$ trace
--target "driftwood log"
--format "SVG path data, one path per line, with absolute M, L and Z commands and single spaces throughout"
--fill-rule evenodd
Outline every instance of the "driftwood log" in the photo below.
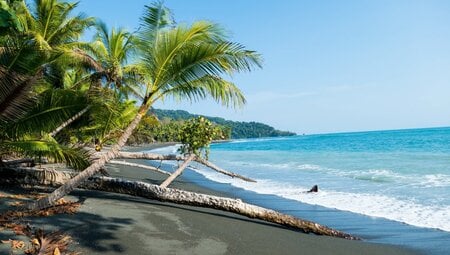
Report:
M 281 225 L 307 233 L 311 233 L 348 239 L 353 240 L 359 240 L 359 238 L 343 232 L 335 230 L 313 222 L 304 220 L 272 210 L 246 203 L 238 199 L 215 196 L 203 194 L 170 188 L 166 188 L 144 182 L 130 181 L 118 178 L 102 177 L 92 177 L 79 188 L 112 192 L 147 198 L 162 201 L 216 209 L 224 211 L 236 213 L 250 218 L 254 218 Z M 56 187 L 61 185 L 77 173 L 51 170 L 38 170 L 30 168 L 2 168 L 0 171 L 0 183 L 5 184 L 48 186 Z

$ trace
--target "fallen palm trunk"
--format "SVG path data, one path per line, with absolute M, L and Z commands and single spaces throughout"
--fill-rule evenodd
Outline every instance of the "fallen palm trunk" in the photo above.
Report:
M 193 154 L 189 156 L 176 171 L 172 174 L 161 184 L 160 183 L 160 187 L 166 188 L 171 183 L 175 180 L 175 178 L 179 176 L 188 165 L 195 157 L 195 155 Z
M 353 236 L 321 225 L 316 223 L 304 220 L 272 210 L 246 203 L 239 199 L 235 199 L 215 196 L 169 188 L 165 188 L 155 185 L 143 182 L 123 180 L 119 178 L 101 177 L 92 177 L 80 187 L 80 188 L 112 192 L 142 197 L 162 201 L 216 209 L 224 211 L 236 213 L 244 216 L 278 224 L 304 232 L 343 238 L 353 240 L 359 240 L 359 238 Z M 28 168 L 20 169 L 4 169 L 0 170 L 0 183 L 32 185 L 58 186 L 66 182 L 75 173 L 71 173 L 51 170 L 35 170 Z
M 171 173 L 160 169 L 155 167 L 139 164 L 127 162 L 125 161 L 112 160 L 107 163 L 114 164 L 129 166 L 141 168 L 153 171 L 163 174 L 167 175 L 171 175 Z
M 164 155 L 151 153 L 142 153 L 120 152 L 117 158 L 126 159 L 136 159 L 159 160 L 178 160 L 176 161 L 186 160 L 186 158 L 182 156 L 172 154 L 168 155 Z M 193 160 L 208 167 L 209 168 L 214 170 L 222 174 L 224 174 L 234 178 L 238 178 L 250 182 L 257 182 L 250 178 L 225 170 L 206 160 L 202 158 L 197 156 Z
M 251 182 L 256 182 L 256 181 L 247 177 L 227 171 L 204 159 L 199 157 L 196 157 L 194 160 L 220 173 L 233 177 L 239 178 L 246 181 Z

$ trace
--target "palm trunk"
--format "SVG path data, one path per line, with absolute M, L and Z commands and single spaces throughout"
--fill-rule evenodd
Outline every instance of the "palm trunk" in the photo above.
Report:
M 309 221 L 301 219 L 269 209 L 246 203 L 238 199 L 214 196 L 170 188 L 165 188 L 144 182 L 130 181 L 118 178 L 102 177 L 91 177 L 88 181 L 81 185 L 81 188 L 125 194 L 167 202 L 215 209 L 234 213 L 251 218 L 258 219 L 281 225 L 307 233 L 337 237 L 352 240 L 359 240 L 359 238 L 343 232 Z M 36 170 L 28 168 L 17 169 L 5 168 L 0 170 L 0 184 L 44 185 L 45 186 L 59 186 L 70 179 L 76 173 L 51 170 Z
M 108 161 L 115 158 L 130 136 L 148 110 L 148 106 L 142 105 L 139 110 L 137 115 L 124 131 L 118 141 L 108 152 L 104 154 L 87 168 L 58 188 L 47 196 L 35 202 L 26 205 L 26 208 L 30 210 L 40 210 L 54 205 L 57 200 L 67 195 L 77 187 L 102 169 Z
M 191 154 L 176 171 L 167 178 L 160 186 L 160 187 L 165 188 L 172 183 L 175 178 L 179 176 L 188 165 L 195 157 L 196 156 L 195 154 Z
M 79 112 L 67 120 L 58 127 L 53 131 L 50 134 L 51 137 L 53 137 L 63 129 L 72 123 L 76 120 L 78 119 L 90 109 L 92 107 L 89 105 L 83 109 Z
M 225 175 L 227 175 L 233 178 L 239 178 L 245 181 L 250 182 L 256 182 L 256 181 L 247 177 L 231 172 L 225 170 L 217 166 L 209 161 L 197 156 L 194 160 L 216 171 Z
M 163 155 L 151 153 L 133 152 L 120 152 L 117 158 L 128 159 L 136 159 L 159 160 L 186 160 L 186 158 L 178 155 L 173 154 L 169 155 Z M 206 160 L 202 158 L 197 156 L 193 160 L 199 163 L 204 165 L 213 170 L 222 174 L 227 175 L 233 178 L 238 178 L 248 182 L 256 182 L 256 180 L 225 170 Z
M 112 160 L 107 163 L 114 164 L 129 166 L 136 167 L 145 169 L 160 173 L 166 175 L 171 175 L 171 173 L 160 169 L 155 167 L 139 164 L 124 161 Z

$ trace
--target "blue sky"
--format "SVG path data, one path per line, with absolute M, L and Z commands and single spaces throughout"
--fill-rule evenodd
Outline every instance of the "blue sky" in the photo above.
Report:
M 232 79 L 245 93 L 248 103 L 243 109 L 227 109 L 210 101 L 192 103 L 177 103 L 169 100 L 155 107 L 169 109 L 184 109 L 194 113 L 223 117 L 232 120 L 264 122 L 280 129 L 304 133 L 318 133 L 444 126 L 450 126 L 450 1 L 414 0 L 341 1 L 325 0 L 310 1 L 290 0 L 277 1 L 261 0 L 166 0 L 164 4 L 173 11 L 176 21 L 180 23 L 190 23 L 196 20 L 204 19 L 220 23 L 230 34 L 232 39 L 262 54 L 264 59 L 264 69 L 248 73 L 235 75 Z M 152 2 L 145 0 L 81 0 L 78 10 L 100 18 L 111 26 L 121 26 L 133 31 L 138 25 L 143 6 Z

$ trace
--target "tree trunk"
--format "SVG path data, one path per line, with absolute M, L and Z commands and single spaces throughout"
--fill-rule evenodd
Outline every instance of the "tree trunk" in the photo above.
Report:
M 90 177 L 80 188 L 125 194 L 167 202 L 215 209 L 234 213 L 251 218 L 258 219 L 281 225 L 307 233 L 337 237 L 352 240 L 360 240 L 360 238 L 351 235 L 310 221 L 304 220 L 272 210 L 246 203 L 238 199 L 214 196 L 170 188 L 165 188 L 155 185 L 147 183 L 135 181 L 130 181 L 117 178 L 103 177 Z M 68 181 L 75 173 L 50 170 L 36 170 L 28 168 L 16 169 L 5 168 L 0 170 L 0 184 L 7 184 L 37 185 L 54 186 L 58 186 Z
M 129 166 L 136 167 L 146 169 L 170 176 L 171 174 L 171 173 L 160 169 L 155 167 L 139 164 L 127 162 L 125 161 L 112 160 L 107 163 L 114 164 Z
M 163 155 L 151 153 L 145 153 L 137 152 L 139 153 L 124 152 L 120 152 L 117 158 L 128 159 L 136 159 L 159 160 L 186 160 L 186 158 L 181 156 L 172 154 L 170 155 Z M 202 157 L 195 157 L 194 160 L 195 161 L 204 165 L 218 172 L 229 176 L 234 178 L 238 178 L 249 182 L 256 182 L 256 180 L 231 172 L 225 170 L 206 160 L 201 158 Z
M 125 144 L 128 139 L 131 135 L 134 130 L 138 125 L 142 118 L 146 113 L 149 108 L 142 104 L 136 116 L 133 120 L 128 126 L 122 134 L 117 143 L 106 153 L 93 163 L 87 168 L 58 188 L 47 196 L 35 202 L 26 205 L 26 208 L 32 210 L 40 210 L 54 205 L 57 200 L 67 195 L 90 177 L 97 173 L 101 168 L 103 168 L 108 161 L 115 158 L 118 154 L 120 150 Z
M 161 184 L 160 183 L 160 187 L 165 188 L 167 188 L 170 183 L 172 183 L 175 178 L 179 176 L 188 165 L 196 156 L 195 154 L 191 154 L 182 164 L 176 171 L 172 174 Z
M 247 177 L 234 173 L 227 171 L 204 159 L 200 157 L 196 157 L 194 160 L 216 171 L 223 174 L 233 177 L 239 178 L 248 182 L 256 182 L 256 181 Z
M 79 118 L 88 111 L 91 107 L 89 104 L 88 106 L 87 106 L 79 112 L 67 120 L 58 127 L 53 131 L 50 134 L 51 137 L 53 137 L 63 129 L 72 123 Z
M 124 159 L 139 159 L 158 160 L 169 160 L 184 161 L 186 158 L 180 155 L 171 154 L 167 155 L 157 154 L 153 153 L 137 152 L 119 152 L 117 158 Z

